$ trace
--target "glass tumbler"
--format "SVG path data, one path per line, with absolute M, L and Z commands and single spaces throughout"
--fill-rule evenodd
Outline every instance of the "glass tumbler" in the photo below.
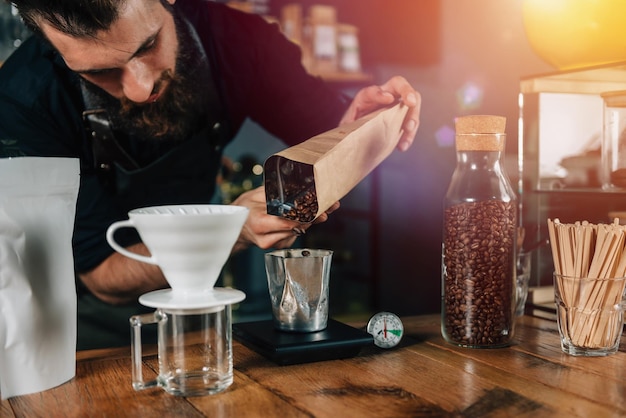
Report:
M 266 253 L 265 258 L 269 292 L 275 328 L 283 331 L 306 332 L 313 332 L 325 329 L 328 321 L 330 269 L 333 252 L 329 250 L 311 249 L 288 249 Z
M 562 349 L 565 353 L 576 356 L 605 356 L 617 352 L 623 330 L 624 318 L 624 311 L 626 304 L 626 277 L 605 278 L 573 277 L 554 273 L 555 300 L 557 308 L 557 319 Z

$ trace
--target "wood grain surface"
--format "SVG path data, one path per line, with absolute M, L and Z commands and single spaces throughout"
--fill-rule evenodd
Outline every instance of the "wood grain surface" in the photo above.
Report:
M 603 358 L 572 357 L 561 351 L 556 324 L 551 320 L 527 316 L 518 319 L 513 346 L 499 349 L 467 349 L 448 344 L 441 337 L 439 315 L 404 318 L 406 334 L 398 348 L 387 350 L 367 346 L 354 358 L 287 366 L 280 366 L 234 341 L 234 383 L 224 392 L 217 395 L 187 398 L 172 396 L 157 388 L 136 392 L 131 387 L 130 348 L 78 352 L 77 357 L 77 376 L 68 383 L 41 393 L 11 398 L 0 403 L 0 416 L 9 418 L 34 417 L 360 417 L 542 417 L 626 417 L 626 337 L 622 336 L 620 352 Z M 153 350 L 144 358 L 144 374 L 151 377 L 159 366 Z

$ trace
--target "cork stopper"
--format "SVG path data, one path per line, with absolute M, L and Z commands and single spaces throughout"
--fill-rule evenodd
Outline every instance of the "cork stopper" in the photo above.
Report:
M 506 118 L 501 116 L 483 115 L 473 115 L 471 116 L 465 116 L 457 118 L 455 122 L 456 132 L 456 146 L 457 150 L 472 151 L 502 151 L 504 148 Z

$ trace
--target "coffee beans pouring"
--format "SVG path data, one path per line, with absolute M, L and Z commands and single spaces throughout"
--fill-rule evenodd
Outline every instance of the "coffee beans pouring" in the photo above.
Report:
M 388 156 L 396 147 L 402 132 L 402 124 L 408 108 L 402 102 L 391 107 L 374 112 L 350 123 L 320 134 L 271 156 L 265 162 L 264 166 L 267 213 L 303 223 L 310 223 L 339 201 Z

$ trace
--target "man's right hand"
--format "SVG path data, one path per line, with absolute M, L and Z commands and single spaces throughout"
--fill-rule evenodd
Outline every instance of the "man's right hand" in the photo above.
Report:
M 273 215 L 267 214 L 266 198 L 264 187 L 260 187 L 244 193 L 235 200 L 233 204 L 247 207 L 250 211 L 249 215 L 233 250 L 235 252 L 246 248 L 251 245 L 255 245 L 262 249 L 267 249 L 274 248 L 278 249 L 291 247 L 297 238 L 314 224 L 324 222 L 328 219 L 328 215 L 339 208 L 339 202 L 335 203 L 326 213 L 322 214 L 314 221 L 306 224 Z

